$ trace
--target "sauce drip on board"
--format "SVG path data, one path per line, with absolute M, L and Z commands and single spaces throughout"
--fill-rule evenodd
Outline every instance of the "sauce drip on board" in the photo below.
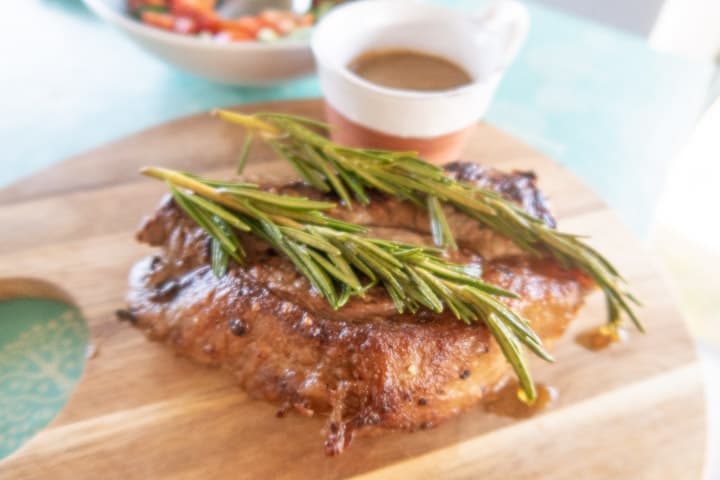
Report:
M 348 65 L 349 69 L 357 75 L 371 82 L 381 86 L 402 90 L 433 91 L 448 90 L 472 83 L 472 78 L 463 68 L 451 61 L 439 56 L 418 51 L 402 49 L 381 49 L 366 52 L 357 57 Z
M 575 339 L 576 343 L 591 351 L 598 351 L 606 349 L 615 343 L 621 343 L 627 341 L 629 336 L 626 330 L 617 326 L 603 325 L 589 329 L 578 334 Z
M 531 404 L 525 403 L 520 397 L 520 387 L 518 381 L 514 380 L 508 382 L 502 387 L 489 395 L 483 402 L 483 407 L 486 412 L 496 415 L 519 419 L 531 417 L 543 411 L 558 398 L 558 393 L 556 389 L 541 383 L 536 383 L 537 396 L 536 400 Z

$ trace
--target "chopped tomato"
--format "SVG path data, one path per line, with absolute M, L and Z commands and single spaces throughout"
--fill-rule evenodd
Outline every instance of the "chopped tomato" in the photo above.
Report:
M 172 14 L 162 13 L 146 10 L 141 12 L 141 19 L 144 23 L 166 30 L 173 31 L 175 22 L 175 18 Z
M 172 5 L 172 12 L 177 15 L 183 14 L 193 16 L 197 12 L 214 12 L 215 4 L 215 0 L 170 0 Z
M 282 16 L 283 11 L 271 9 L 269 10 L 265 10 L 261 12 L 258 16 L 259 20 L 269 25 L 271 25 L 278 21 Z
M 307 13 L 307 14 L 300 16 L 296 24 L 300 27 L 308 27 L 313 25 L 314 23 L 314 15 L 311 13 Z
M 172 11 L 174 15 L 185 17 L 192 19 L 196 26 L 195 31 L 189 33 L 196 33 L 200 31 L 215 33 L 220 29 L 221 20 L 214 11 L 215 0 L 172 0 Z
M 224 21 L 220 24 L 222 29 L 239 30 L 246 31 L 251 37 L 256 37 L 258 32 L 263 26 L 259 19 L 255 17 L 241 17 L 237 19 Z
M 142 12 L 141 16 L 141 20 L 145 23 L 152 26 L 166 30 L 184 34 L 195 34 L 199 32 L 198 25 L 194 19 L 189 17 L 176 16 L 166 13 L 161 13 L 147 10 Z
M 221 30 L 220 34 L 224 34 L 229 36 L 230 40 L 235 41 L 247 41 L 254 40 L 255 36 L 252 35 L 243 29 L 234 29 L 230 28 Z
M 237 19 L 235 23 L 247 31 L 253 36 L 256 36 L 258 32 L 262 26 L 262 24 L 258 18 L 254 17 L 242 17 Z
M 204 14 L 194 17 L 198 25 L 199 31 L 205 31 L 213 33 L 217 33 L 221 28 L 222 20 L 213 12 L 204 12 Z
M 270 10 L 265 10 L 258 17 L 264 25 L 272 29 L 282 36 L 286 35 L 293 30 L 297 26 L 296 22 L 298 17 L 290 11 Z

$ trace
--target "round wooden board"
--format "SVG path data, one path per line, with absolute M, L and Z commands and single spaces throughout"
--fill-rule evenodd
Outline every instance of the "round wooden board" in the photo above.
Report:
M 134 240 L 133 232 L 141 216 L 151 212 L 166 188 L 161 183 L 142 178 L 136 172 L 141 165 L 156 164 L 226 176 L 230 174 L 244 138 L 239 129 L 202 114 L 154 128 L 61 163 L 0 192 L 0 277 L 36 277 L 63 287 L 81 308 L 100 355 L 88 360 L 83 378 L 68 404 L 50 425 L 0 465 L 0 478 L 107 479 L 264 478 L 459 478 L 572 479 L 581 478 L 688 479 L 701 478 L 705 449 L 705 403 L 699 367 L 692 342 L 670 294 L 640 246 L 602 201 L 566 170 L 525 145 L 487 125 L 478 124 L 464 158 L 502 169 L 531 169 L 538 173 L 542 190 L 550 199 L 562 229 L 592 236 L 591 242 L 618 265 L 645 306 L 640 313 L 650 332 L 598 354 L 584 350 L 572 340 L 579 330 L 604 322 L 605 312 L 601 295 L 593 295 L 556 350 L 557 364 L 534 364 L 535 378 L 560 390 L 560 399 L 541 415 L 521 421 L 485 414 L 479 407 L 431 430 L 414 433 L 392 433 L 356 440 L 349 450 L 338 458 L 323 457 L 320 419 L 292 416 L 277 420 L 274 405 L 248 399 L 228 373 L 199 367 L 146 340 L 139 332 L 115 320 L 113 310 L 122 307 L 130 265 L 151 251 Z M 291 170 L 262 146 L 254 149 L 247 173 L 277 179 L 293 176 Z M 319 99 L 240 107 L 244 111 L 277 110 L 320 118 L 322 109 Z

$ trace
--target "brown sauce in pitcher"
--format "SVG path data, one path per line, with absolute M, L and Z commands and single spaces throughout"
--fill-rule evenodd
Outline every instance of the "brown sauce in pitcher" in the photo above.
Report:
M 465 69 L 451 61 L 442 57 L 424 52 L 404 49 L 381 49 L 366 52 L 354 59 L 348 66 L 351 71 L 360 77 L 378 85 L 401 90 L 434 91 L 448 90 L 472 83 L 472 78 Z

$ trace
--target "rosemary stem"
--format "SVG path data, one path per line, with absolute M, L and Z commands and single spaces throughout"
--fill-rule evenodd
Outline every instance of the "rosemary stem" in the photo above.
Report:
M 199 194 L 239 212 L 251 216 L 251 212 L 240 203 L 225 195 L 213 187 L 205 184 L 191 177 L 176 171 L 159 167 L 144 167 L 139 171 L 145 175 L 166 181 L 176 186 L 180 186 Z
M 184 187 L 218 202 L 223 200 L 222 196 L 212 187 L 179 172 L 172 170 L 159 167 L 142 167 L 139 172 L 145 175 L 158 179 L 168 181 L 174 185 Z
M 252 115 L 243 114 L 226 110 L 215 109 L 210 113 L 219 118 L 245 127 L 251 130 L 258 130 L 271 136 L 277 136 L 281 134 L 281 132 L 278 128 L 271 124 L 259 119 Z

